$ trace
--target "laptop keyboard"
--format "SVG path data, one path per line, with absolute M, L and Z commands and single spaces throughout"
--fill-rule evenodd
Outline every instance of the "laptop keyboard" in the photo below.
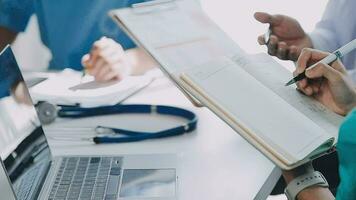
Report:
M 58 171 L 53 185 L 50 192 L 49 200 L 75 200 L 79 199 L 88 200 L 116 200 L 117 198 L 121 173 L 122 157 L 72 157 L 68 158 L 63 158 L 61 165 Z

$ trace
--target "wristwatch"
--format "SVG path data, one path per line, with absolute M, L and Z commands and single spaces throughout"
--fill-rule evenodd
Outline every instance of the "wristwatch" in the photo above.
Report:
M 289 200 L 296 200 L 297 195 L 303 190 L 309 187 L 314 186 L 329 187 L 329 186 L 326 179 L 325 178 L 321 173 L 317 171 L 314 171 L 300 176 L 292 180 L 286 187 L 284 192 L 288 199 Z

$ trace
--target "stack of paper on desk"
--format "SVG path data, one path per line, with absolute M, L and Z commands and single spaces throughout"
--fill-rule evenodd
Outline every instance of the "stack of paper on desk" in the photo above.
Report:
M 67 69 L 55 76 L 53 76 L 29 89 L 34 102 L 45 101 L 59 105 L 79 105 L 82 107 L 90 107 L 108 105 L 113 105 L 119 103 L 149 84 L 152 80 L 152 77 L 148 76 L 136 76 L 128 77 L 119 82 L 113 81 L 106 83 L 101 83 L 94 81 L 93 77 L 84 77 L 82 81 L 82 73 L 68 69 Z
M 285 87 L 284 83 L 293 75 L 267 55 L 248 56 L 244 51 L 204 14 L 195 1 L 190 0 L 168 1 L 161 3 L 144 3 L 133 7 L 111 11 L 110 14 L 119 25 L 137 44 L 143 48 L 161 65 L 161 69 L 171 78 L 182 91 L 209 108 L 254 146 L 275 163 L 283 169 L 291 169 L 327 152 L 335 145 L 338 129 L 343 117 L 333 113 L 317 102 L 299 93 L 292 87 Z
M 288 78 L 292 76 L 290 72 L 284 68 L 267 55 L 263 54 L 247 57 L 238 56 L 231 58 L 223 57 L 199 66 L 192 70 L 188 70 L 182 75 L 183 85 L 185 89 L 224 120 L 242 136 L 280 167 L 284 169 L 290 169 L 309 161 L 326 153 L 334 146 L 337 138 L 338 130 L 342 117 L 332 112 L 314 100 L 300 93 L 293 87 L 285 87 L 284 84 Z

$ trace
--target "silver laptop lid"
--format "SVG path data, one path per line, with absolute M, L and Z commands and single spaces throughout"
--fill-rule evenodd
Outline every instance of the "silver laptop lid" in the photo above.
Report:
M 41 175 L 37 175 L 32 179 L 34 183 L 29 190 L 31 198 L 35 198 L 39 191 L 46 175 L 51 161 L 51 154 L 40 122 L 21 73 L 10 47 L 8 45 L 0 54 L 0 155 L 5 167 L 5 169 L 9 177 L 18 199 L 21 199 L 19 192 L 24 187 L 19 185 L 25 180 L 34 175 L 33 171 L 41 166 Z

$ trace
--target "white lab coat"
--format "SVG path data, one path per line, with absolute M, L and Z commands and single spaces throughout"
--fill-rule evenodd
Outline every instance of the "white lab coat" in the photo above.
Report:
M 356 19 L 355 14 L 356 10 L 356 0 L 329 0 L 326 9 L 320 22 L 316 26 L 313 32 L 312 31 L 309 35 L 311 38 L 314 48 L 325 51 L 332 52 L 337 49 L 356 38 Z M 343 63 L 348 70 L 355 83 L 356 83 L 356 49 L 342 59 Z

